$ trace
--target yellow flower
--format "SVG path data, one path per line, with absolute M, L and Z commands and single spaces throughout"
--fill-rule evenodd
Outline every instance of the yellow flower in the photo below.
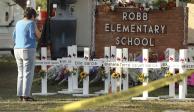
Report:
M 165 77 L 169 77 L 173 76 L 173 73 L 168 71 L 165 75 Z
M 140 82 L 144 82 L 145 78 L 144 73 L 142 73 L 138 75 L 138 79 Z
M 85 79 L 88 75 L 88 74 L 82 71 L 80 74 L 80 76 L 81 80 Z
M 120 73 L 113 72 L 112 74 L 112 78 L 115 79 L 119 78 L 120 77 Z

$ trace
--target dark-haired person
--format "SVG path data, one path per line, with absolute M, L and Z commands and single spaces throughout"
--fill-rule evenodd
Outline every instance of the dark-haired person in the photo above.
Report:
M 31 90 L 32 82 L 34 75 L 34 69 L 35 55 L 36 49 L 35 51 L 36 45 L 36 39 L 39 39 L 41 35 L 41 34 L 37 28 L 36 23 L 35 25 L 36 11 L 32 8 L 26 8 L 24 12 L 24 18 L 16 23 L 16 26 L 14 31 L 13 34 L 14 48 L 14 52 L 18 70 L 17 87 L 17 96 L 19 96 L 21 101 L 30 101 L 34 100 L 31 96 Z

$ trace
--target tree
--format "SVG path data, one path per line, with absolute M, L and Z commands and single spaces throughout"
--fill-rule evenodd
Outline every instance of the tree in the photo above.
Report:
M 47 8 L 47 0 L 36 0 L 36 5 L 37 7 L 41 7 L 41 9 L 46 10 Z

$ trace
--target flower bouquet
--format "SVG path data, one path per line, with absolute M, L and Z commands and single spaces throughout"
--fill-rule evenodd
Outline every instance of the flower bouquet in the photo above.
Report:
M 165 73 L 167 74 L 163 75 L 166 77 L 172 77 L 173 75 L 173 73 L 169 71 Z
M 100 76 L 102 79 L 103 80 L 107 79 L 108 77 L 105 71 L 105 68 L 106 67 L 102 66 L 98 68 L 98 73 L 96 74 L 100 75 Z
M 148 76 L 144 76 L 146 75 L 143 73 L 142 73 L 138 75 L 138 79 L 140 82 L 144 82 L 144 81 L 148 80 Z
M 111 75 L 113 79 L 117 79 L 121 77 L 121 74 L 116 72 L 115 68 L 113 68 L 112 72 L 111 70 Z
M 121 79 L 126 79 L 127 75 L 128 74 L 122 73 L 121 77 L 123 78 Z
M 85 78 L 86 80 L 86 78 L 89 74 L 88 75 L 85 71 L 84 73 L 83 67 L 80 67 L 79 70 L 80 81 L 83 81 Z
M 38 73 L 38 74 L 41 78 L 45 78 L 46 74 L 46 71 L 41 69 Z
M 80 72 L 80 77 L 82 81 L 88 76 L 88 74 L 84 72 Z

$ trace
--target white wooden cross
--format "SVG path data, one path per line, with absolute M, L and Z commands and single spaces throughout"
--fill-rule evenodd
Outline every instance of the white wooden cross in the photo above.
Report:
M 111 62 L 115 62 L 116 60 L 116 46 L 111 46 Z M 112 77 L 112 73 L 111 75 L 111 92 L 116 92 L 116 84 L 114 83 L 116 83 Z M 114 69 L 116 68 L 112 68 L 110 69 Z
M 113 79 L 114 82 L 112 82 L 116 85 L 115 86 L 111 88 L 113 88 L 113 92 L 120 92 L 121 90 L 121 82 L 122 68 L 120 67 L 116 67 L 116 73 L 119 73 L 120 75 L 121 76 L 117 79 Z M 116 51 L 116 62 L 122 62 L 122 49 L 117 48 Z
M 124 60 L 127 60 L 127 49 L 123 49 L 123 57 L 122 54 L 122 49 L 116 49 L 116 47 L 115 46 L 111 46 L 111 56 L 107 56 L 111 58 L 111 63 L 107 58 L 107 62 L 95 61 L 90 61 L 89 58 L 89 52 L 89 48 L 84 48 L 84 59 L 82 58 L 78 58 L 74 57 L 72 61 L 69 57 L 58 60 L 47 60 L 47 48 L 45 47 L 41 48 L 41 60 L 36 60 L 36 65 L 41 65 L 42 69 L 43 70 L 47 71 L 47 65 L 57 65 L 61 64 L 69 66 L 69 70 L 73 66 L 84 66 L 84 72 L 89 73 L 89 67 L 94 66 L 100 66 L 103 64 L 106 69 L 106 72 L 109 71 L 109 68 L 116 68 L 116 72 L 122 74 L 121 69 L 122 66 L 123 70 L 127 68 L 143 68 L 143 72 L 145 76 L 148 76 L 148 69 L 151 68 L 161 68 L 162 64 L 163 63 L 148 63 L 148 49 L 143 49 L 143 62 L 129 62 Z M 167 51 L 168 57 L 167 57 L 169 61 L 167 64 L 169 67 L 169 71 L 173 73 L 175 72 L 174 68 L 178 68 L 180 73 L 184 73 L 186 69 L 194 69 L 194 64 L 192 63 L 186 63 L 187 55 L 187 50 L 185 49 L 181 49 L 180 52 L 179 58 L 179 62 L 175 62 L 175 50 L 170 48 Z M 184 99 L 186 94 L 187 94 L 187 84 L 186 86 L 187 79 L 184 79 L 179 85 L 179 99 Z M 33 95 L 50 95 L 47 91 L 47 73 L 46 76 L 42 79 L 41 92 L 42 93 L 33 93 Z M 116 81 L 111 76 L 111 82 L 112 92 L 116 92 L 117 90 L 121 91 L 121 79 L 120 79 Z M 87 76 L 83 81 L 83 92 L 82 96 L 90 96 L 89 91 L 89 76 Z M 169 87 L 169 96 L 175 97 L 175 88 L 174 84 L 170 84 Z M 109 89 L 109 83 L 107 79 L 107 83 L 105 80 L 105 91 L 107 92 Z M 148 92 L 144 90 L 143 94 L 143 98 L 146 99 L 148 98 Z M 105 58 L 106 56 L 106 55 L 110 54 L 110 48 L 105 48 L 106 53 Z M 124 84 L 128 82 L 128 80 L 124 83 L 123 84 L 123 88 L 127 89 L 128 84 Z M 142 85 L 147 85 L 148 81 L 149 80 L 145 80 Z M 73 83 L 71 89 L 72 91 L 73 89 Z M 69 50 L 72 51 L 74 50 Z M 73 82 L 72 80 L 71 83 Z
M 171 65 L 171 63 L 175 62 L 175 49 L 172 48 L 168 48 L 166 51 L 167 59 L 168 57 L 168 61 Z M 175 97 L 175 83 L 171 83 L 170 85 L 169 83 L 169 96 L 171 97 Z M 171 67 L 169 68 L 169 72 L 170 72 L 174 74 L 175 74 L 175 68 Z
M 122 77 L 123 89 L 124 90 L 128 90 L 129 86 L 128 87 L 129 83 L 128 77 L 129 71 L 128 73 L 128 68 L 123 68 L 123 72 L 122 70 L 123 74 L 124 75 L 125 75 L 123 79 Z M 127 62 L 128 60 L 128 48 L 123 48 L 123 53 L 122 60 L 123 62 Z
M 179 84 L 179 99 L 184 99 L 186 97 L 187 91 L 187 78 L 184 78 Z M 179 62 L 182 62 L 180 63 L 185 64 L 187 61 L 187 49 L 180 49 L 179 52 Z M 185 68 L 181 67 L 179 69 L 179 73 L 183 73 L 187 70 Z
M 73 83 L 74 85 L 73 81 L 73 77 L 71 73 L 69 74 L 68 75 L 68 88 L 66 89 L 62 89 L 62 91 L 58 91 L 58 93 L 66 94 L 70 94 L 74 93 L 73 88 Z M 72 50 L 73 50 L 72 46 L 68 46 L 67 49 L 67 55 L 66 59 L 71 60 L 72 58 Z M 71 71 L 73 70 L 73 66 L 67 66 L 67 68 L 70 72 Z M 63 63 L 62 66 L 66 67 L 65 63 L 64 65 Z
M 87 61 L 91 60 L 90 59 L 90 48 L 84 48 L 84 60 L 85 62 L 79 64 L 89 65 L 87 66 L 83 66 L 83 69 L 86 74 L 88 74 L 83 80 L 83 93 L 81 94 L 73 94 L 73 96 L 80 96 L 85 97 L 92 96 L 96 96 L 96 94 L 89 94 L 89 68 L 90 68 L 92 63 L 86 62 Z
M 109 92 L 110 84 L 111 83 L 110 80 L 111 76 L 110 75 L 110 67 L 105 67 L 105 72 L 106 78 L 104 84 L 104 93 L 108 94 L 107 93 Z M 110 47 L 104 47 L 104 57 L 107 62 L 110 58 Z
M 143 63 L 148 63 L 149 59 L 149 54 L 148 49 L 143 49 L 143 56 L 142 54 L 143 58 L 142 56 L 143 60 Z M 144 67 L 142 72 L 144 75 L 144 77 L 148 77 L 149 73 L 148 75 L 148 68 L 146 68 Z M 143 94 L 143 99 L 147 99 L 148 97 L 148 91 L 144 91 Z M 143 81 L 143 86 L 146 86 L 148 83 L 149 79 L 148 78 L 144 78 L 146 79 Z
M 77 73 L 74 75 L 73 75 L 72 79 L 73 77 L 73 89 L 77 91 L 82 91 L 82 89 L 78 88 L 78 77 L 79 75 L 77 70 Z M 76 59 L 77 57 L 77 45 L 73 45 L 72 48 L 72 60 Z M 78 70 L 78 67 L 76 66 L 73 67 Z
M 41 69 L 46 72 L 47 72 L 47 66 L 47 65 L 54 64 L 60 64 L 56 61 L 51 61 L 47 62 L 46 59 L 47 61 L 47 47 L 41 47 L 41 60 L 43 60 L 43 62 L 38 62 L 40 63 L 35 65 L 41 65 Z M 48 93 L 47 88 L 47 73 L 45 75 L 41 80 L 41 93 L 32 93 L 32 95 L 53 95 L 57 93 Z

